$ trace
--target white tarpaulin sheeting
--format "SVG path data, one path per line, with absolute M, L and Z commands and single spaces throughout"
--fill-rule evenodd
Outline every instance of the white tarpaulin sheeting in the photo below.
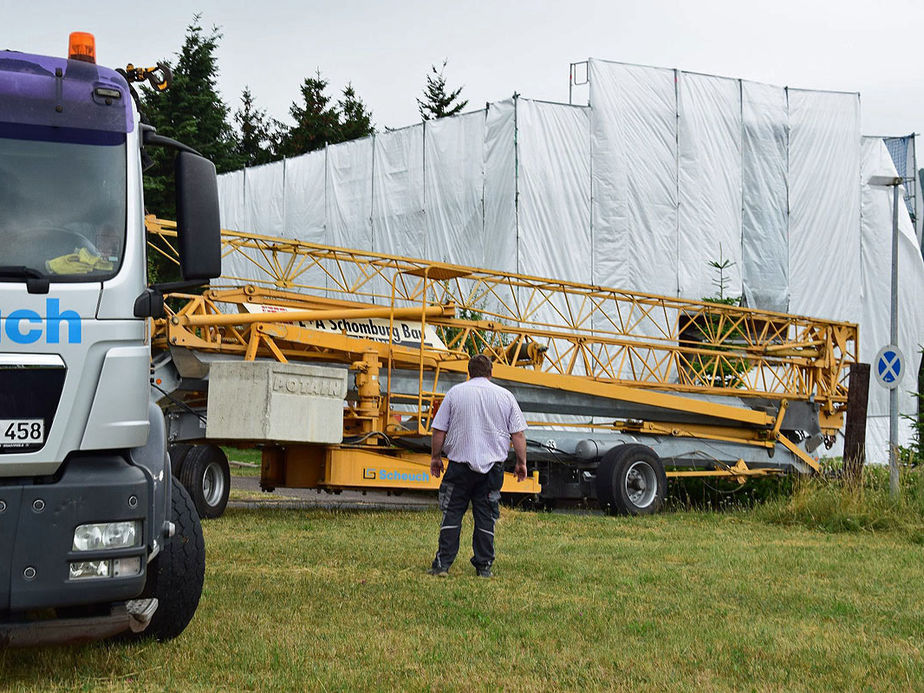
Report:
M 788 162 L 789 132 L 787 94 L 783 88 L 742 80 L 742 219 L 741 232 L 743 292 L 747 305 L 785 312 L 789 304 L 789 257 Z
M 372 189 L 373 139 L 369 137 L 327 147 L 327 164 L 329 185 L 327 189 L 327 243 L 334 246 L 366 250 L 372 250 Z
M 510 99 L 488 105 L 485 120 L 485 139 L 483 149 L 484 169 L 483 192 L 484 215 L 483 244 L 485 265 L 500 271 L 517 272 L 517 242 L 516 178 L 517 174 L 515 101 Z
M 739 83 L 734 80 L 680 72 L 678 80 L 679 132 L 679 204 L 678 275 L 679 295 L 696 299 L 721 295 L 725 297 L 741 296 L 741 212 L 742 208 L 741 163 L 741 104 Z M 731 263 L 722 272 L 724 287 L 718 287 L 717 271 L 709 264 L 726 262 Z
M 423 128 L 411 127 L 376 135 L 374 139 L 373 191 L 372 246 L 376 251 L 388 254 L 414 257 L 423 254 L 426 248 L 426 225 L 424 205 L 423 168 Z
M 593 241 L 593 282 L 607 286 L 670 295 L 677 294 L 677 124 L 675 71 L 591 60 L 589 64 L 590 94 L 592 129 Z
M 890 327 L 892 207 L 892 189 L 866 185 L 862 192 L 861 280 L 862 284 L 860 323 L 860 360 L 872 363 L 880 348 L 890 343 Z M 915 412 L 916 400 L 911 393 L 916 390 L 916 378 L 920 364 L 920 351 L 924 335 L 924 311 L 921 307 L 924 294 L 924 261 L 918 249 L 915 232 L 900 197 L 899 235 L 899 302 L 900 312 L 898 345 L 905 354 L 909 367 L 899 388 L 899 410 L 908 413 Z M 871 374 L 868 408 L 867 455 L 871 461 L 886 462 L 888 458 L 889 420 L 889 393 Z M 895 167 L 881 138 L 863 137 L 861 177 L 866 182 L 872 176 L 896 176 Z M 908 441 L 911 433 L 910 421 L 899 418 L 900 440 Z
M 860 117 L 858 94 L 808 91 L 789 89 L 790 138 L 789 175 L 790 203 L 790 312 L 839 320 L 854 320 L 860 309 Z
M 518 148 L 519 272 L 583 283 L 591 283 L 590 172 L 590 123 L 588 109 L 556 104 L 517 99 Z
M 880 143 L 861 145 L 858 95 L 798 90 L 669 70 L 593 60 L 588 62 L 590 108 L 513 98 L 488 105 L 484 110 L 380 134 L 282 162 L 220 176 L 219 189 L 224 227 L 316 242 L 696 299 L 716 294 L 714 261 L 728 259 L 726 295 L 743 297 L 748 306 L 860 322 L 860 359 L 871 360 L 888 337 L 890 193 L 867 186 L 868 175 L 891 164 Z M 903 206 L 900 345 L 915 368 L 924 332 L 920 298 L 924 293 L 924 268 Z M 881 463 L 888 397 L 871 386 L 868 453 Z M 266 279 L 266 258 L 230 255 L 223 264 L 226 277 Z M 912 398 L 902 394 L 902 411 L 913 412 Z M 902 388 L 913 389 L 914 370 Z M 543 318 L 558 307 L 544 306 Z
M 218 190 L 221 209 L 221 217 L 224 227 L 232 229 L 244 229 L 249 228 L 249 218 L 246 207 L 246 177 L 247 169 L 224 174 L 218 177 Z M 246 251 L 238 253 L 224 254 L 222 261 L 222 269 L 223 277 L 232 278 L 238 283 L 255 278 L 261 271 L 248 257 L 257 258 L 258 254 Z
M 439 258 L 463 265 L 497 267 L 483 254 L 484 219 L 483 198 L 483 153 L 485 133 L 485 112 L 478 112 L 427 122 L 425 126 L 424 163 L 425 196 L 428 239 L 427 258 Z
M 247 228 L 244 210 L 245 169 L 227 173 L 218 176 L 218 191 L 221 208 L 221 222 L 227 229 L 242 229 Z
M 285 229 L 284 238 L 297 239 L 305 242 L 322 244 L 327 242 L 326 229 L 326 150 L 320 150 L 284 162 L 285 178 L 284 198 L 285 220 Z
M 260 227 L 264 235 L 279 236 L 284 234 L 285 205 L 285 196 L 278 193 L 284 189 L 285 167 L 268 164 L 245 170 L 245 223 L 247 228 Z

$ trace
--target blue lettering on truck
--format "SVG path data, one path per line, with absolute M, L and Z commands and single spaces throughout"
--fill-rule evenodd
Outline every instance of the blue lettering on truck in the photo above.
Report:
M 29 309 L 17 309 L 4 316 L 0 311 L 0 344 L 5 339 L 18 344 L 32 344 L 42 339 L 43 327 L 47 326 L 46 343 L 57 344 L 61 342 L 61 325 L 63 321 L 66 325 L 67 343 L 73 344 L 81 342 L 81 317 L 73 310 L 60 311 L 60 299 L 49 297 L 46 301 L 45 321 L 36 311 Z

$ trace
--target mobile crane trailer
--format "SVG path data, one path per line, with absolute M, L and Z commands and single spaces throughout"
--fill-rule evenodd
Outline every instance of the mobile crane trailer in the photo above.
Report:
M 93 36 L 75 32 L 66 59 L 0 50 L 0 647 L 56 643 L 146 632 L 164 640 L 178 635 L 194 616 L 204 577 L 204 547 L 199 520 L 187 492 L 171 477 L 163 414 L 151 399 L 149 318 L 163 314 L 162 287 L 148 287 L 142 186 L 143 148 L 162 145 L 178 150 L 175 165 L 181 271 L 190 287 L 220 274 L 219 224 L 215 167 L 195 152 L 141 122 L 130 83 L 145 78 L 158 89 L 167 85 L 159 69 L 134 68 L 118 71 L 96 65 Z
M 483 353 L 493 358 L 495 381 L 511 390 L 530 420 L 527 435 L 531 476 L 522 484 L 506 476 L 504 492 L 534 495 L 541 501 L 595 501 L 613 513 L 646 514 L 661 508 L 668 476 L 711 476 L 738 479 L 795 471 L 807 474 L 820 469 L 814 453 L 822 443 L 830 446 L 843 424 L 848 405 L 848 371 L 857 358 L 856 324 L 603 287 L 225 230 L 222 234 L 225 255 L 239 254 L 251 270 L 246 278 L 225 273 L 222 283 L 200 295 L 175 295 L 166 318 L 155 323 L 154 377 L 167 418 L 175 471 L 186 480 L 202 516 L 217 516 L 223 509 L 229 483 L 227 461 L 218 444 L 262 446 L 262 488 L 299 487 L 335 492 L 343 489 L 434 490 L 440 482 L 429 475 L 430 423 L 448 388 L 464 379 L 470 354 Z M 146 221 L 158 247 L 169 248 L 174 224 L 151 217 Z M 305 414 L 285 425 L 292 410 Z

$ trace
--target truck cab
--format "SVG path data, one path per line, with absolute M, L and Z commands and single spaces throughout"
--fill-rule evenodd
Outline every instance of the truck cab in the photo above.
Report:
M 219 273 L 219 231 L 214 166 L 141 124 L 129 84 L 120 72 L 97 65 L 85 41 L 72 44 L 68 59 L 0 50 L 0 645 L 28 645 L 106 637 L 124 631 L 174 637 L 189 623 L 198 602 L 204 570 L 204 547 L 199 521 L 185 491 L 172 481 L 161 413 L 150 394 L 150 317 L 158 315 L 158 290 L 148 286 L 141 155 L 145 144 L 174 144 L 178 147 L 177 188 L 185 278 L 200 282 Z

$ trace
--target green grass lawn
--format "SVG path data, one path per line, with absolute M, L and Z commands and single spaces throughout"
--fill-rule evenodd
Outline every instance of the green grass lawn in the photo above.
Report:
M 258 448 L 243 449 L 230 447 L 224 447 L 223 449 L 231 464 L 231 474 L 239 476 L 260 476 L 260 467 L 262 460 L 262 450 Z M 235 462 L 244 464 L 234 464 Z
M 172 643 L 110 644 L 0 652 L 0 688 L 12 690 L 432 690 L 596 690 L 924 690 L 924 547 L 916 534 L 898 530 L 834 532 L 780 524 L 749 511 L 717 513 L 687 512 L 640 518 L 533 513 L 505 509 L 498 527 L 498 559 L 493 580 L 477 579 L 468 563 L 470 519 L 464 528 L 462 552 L 448 580 L 424 574 L 434 551 L 439 517 L 435 511 L 416 512 L 236 510 L 205 524 L 208 553 L 207 579 L 198 614 L 186 632 Z

